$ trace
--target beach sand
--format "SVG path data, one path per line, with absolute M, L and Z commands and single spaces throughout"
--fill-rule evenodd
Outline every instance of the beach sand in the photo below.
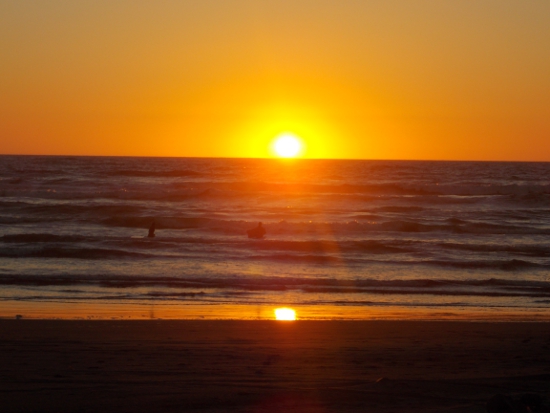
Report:
M 391 321 L 174 321 L 168 320 L 120 321 L 0 320 L 0 412 L 222 412 L 484 412 L 487 400 L 499 392 L 517 397 L 525 393 L 537 393 L 549 399 L 550 395 L 550 323 L 490 323 Z

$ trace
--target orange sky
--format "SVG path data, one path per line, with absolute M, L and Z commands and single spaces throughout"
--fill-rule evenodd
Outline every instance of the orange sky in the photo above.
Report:
M 339 0 L 197 0 L 193 1 L 89 0 L 7 0 L 0 2 L 0 154 L 43 154 L 248 157 L 270 157 L 270 140 L 283 131 L 301 136 L 305 143 L 304 158 L 505 160 L 550 161 L 550 1 Z

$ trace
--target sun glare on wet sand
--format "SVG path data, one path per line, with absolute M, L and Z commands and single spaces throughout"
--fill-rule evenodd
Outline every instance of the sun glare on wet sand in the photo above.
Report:
M 276 320 L 278 320 L 291 321 L 296 320 L 296 313 L 293 309 L 287 308 L 279 308 L 275 309 L 275 316 Z
M 298 156 L 302 150 L 302 143 L 300 139 L 294 135 L 290 133 L 283 133 L 276 137 L 273 145 L 273 149 L 277 156 L 285 158 L 292 158 Z

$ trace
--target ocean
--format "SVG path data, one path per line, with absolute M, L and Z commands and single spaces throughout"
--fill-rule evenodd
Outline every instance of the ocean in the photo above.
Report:
M 57 318 L 272 318 L 276 307 L 292 307 L 301 319 L 371 319 L 386 318 L 496 320 L 550 320 L 550 163 L 239 159 L 103 157 L 0 156 L 0 317 Z M 246 231 L 257 226 L 261 221 L 267 232 L 264 239 L 249 239 Z M 146 237 L 153 220 L 156 237 Z

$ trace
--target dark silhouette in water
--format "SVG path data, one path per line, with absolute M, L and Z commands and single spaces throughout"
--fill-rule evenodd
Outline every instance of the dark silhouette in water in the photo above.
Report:
M 152 238 L 155 237 L 155 222 L 154 220 L 149 228 L 148 237 Z
M 249 238 L 260 239 L 265 235 L 266 231 L 261 222 L 259 222 L 257 227 L 253 228 L 254 229 L 247 230 L 247 233 Z

